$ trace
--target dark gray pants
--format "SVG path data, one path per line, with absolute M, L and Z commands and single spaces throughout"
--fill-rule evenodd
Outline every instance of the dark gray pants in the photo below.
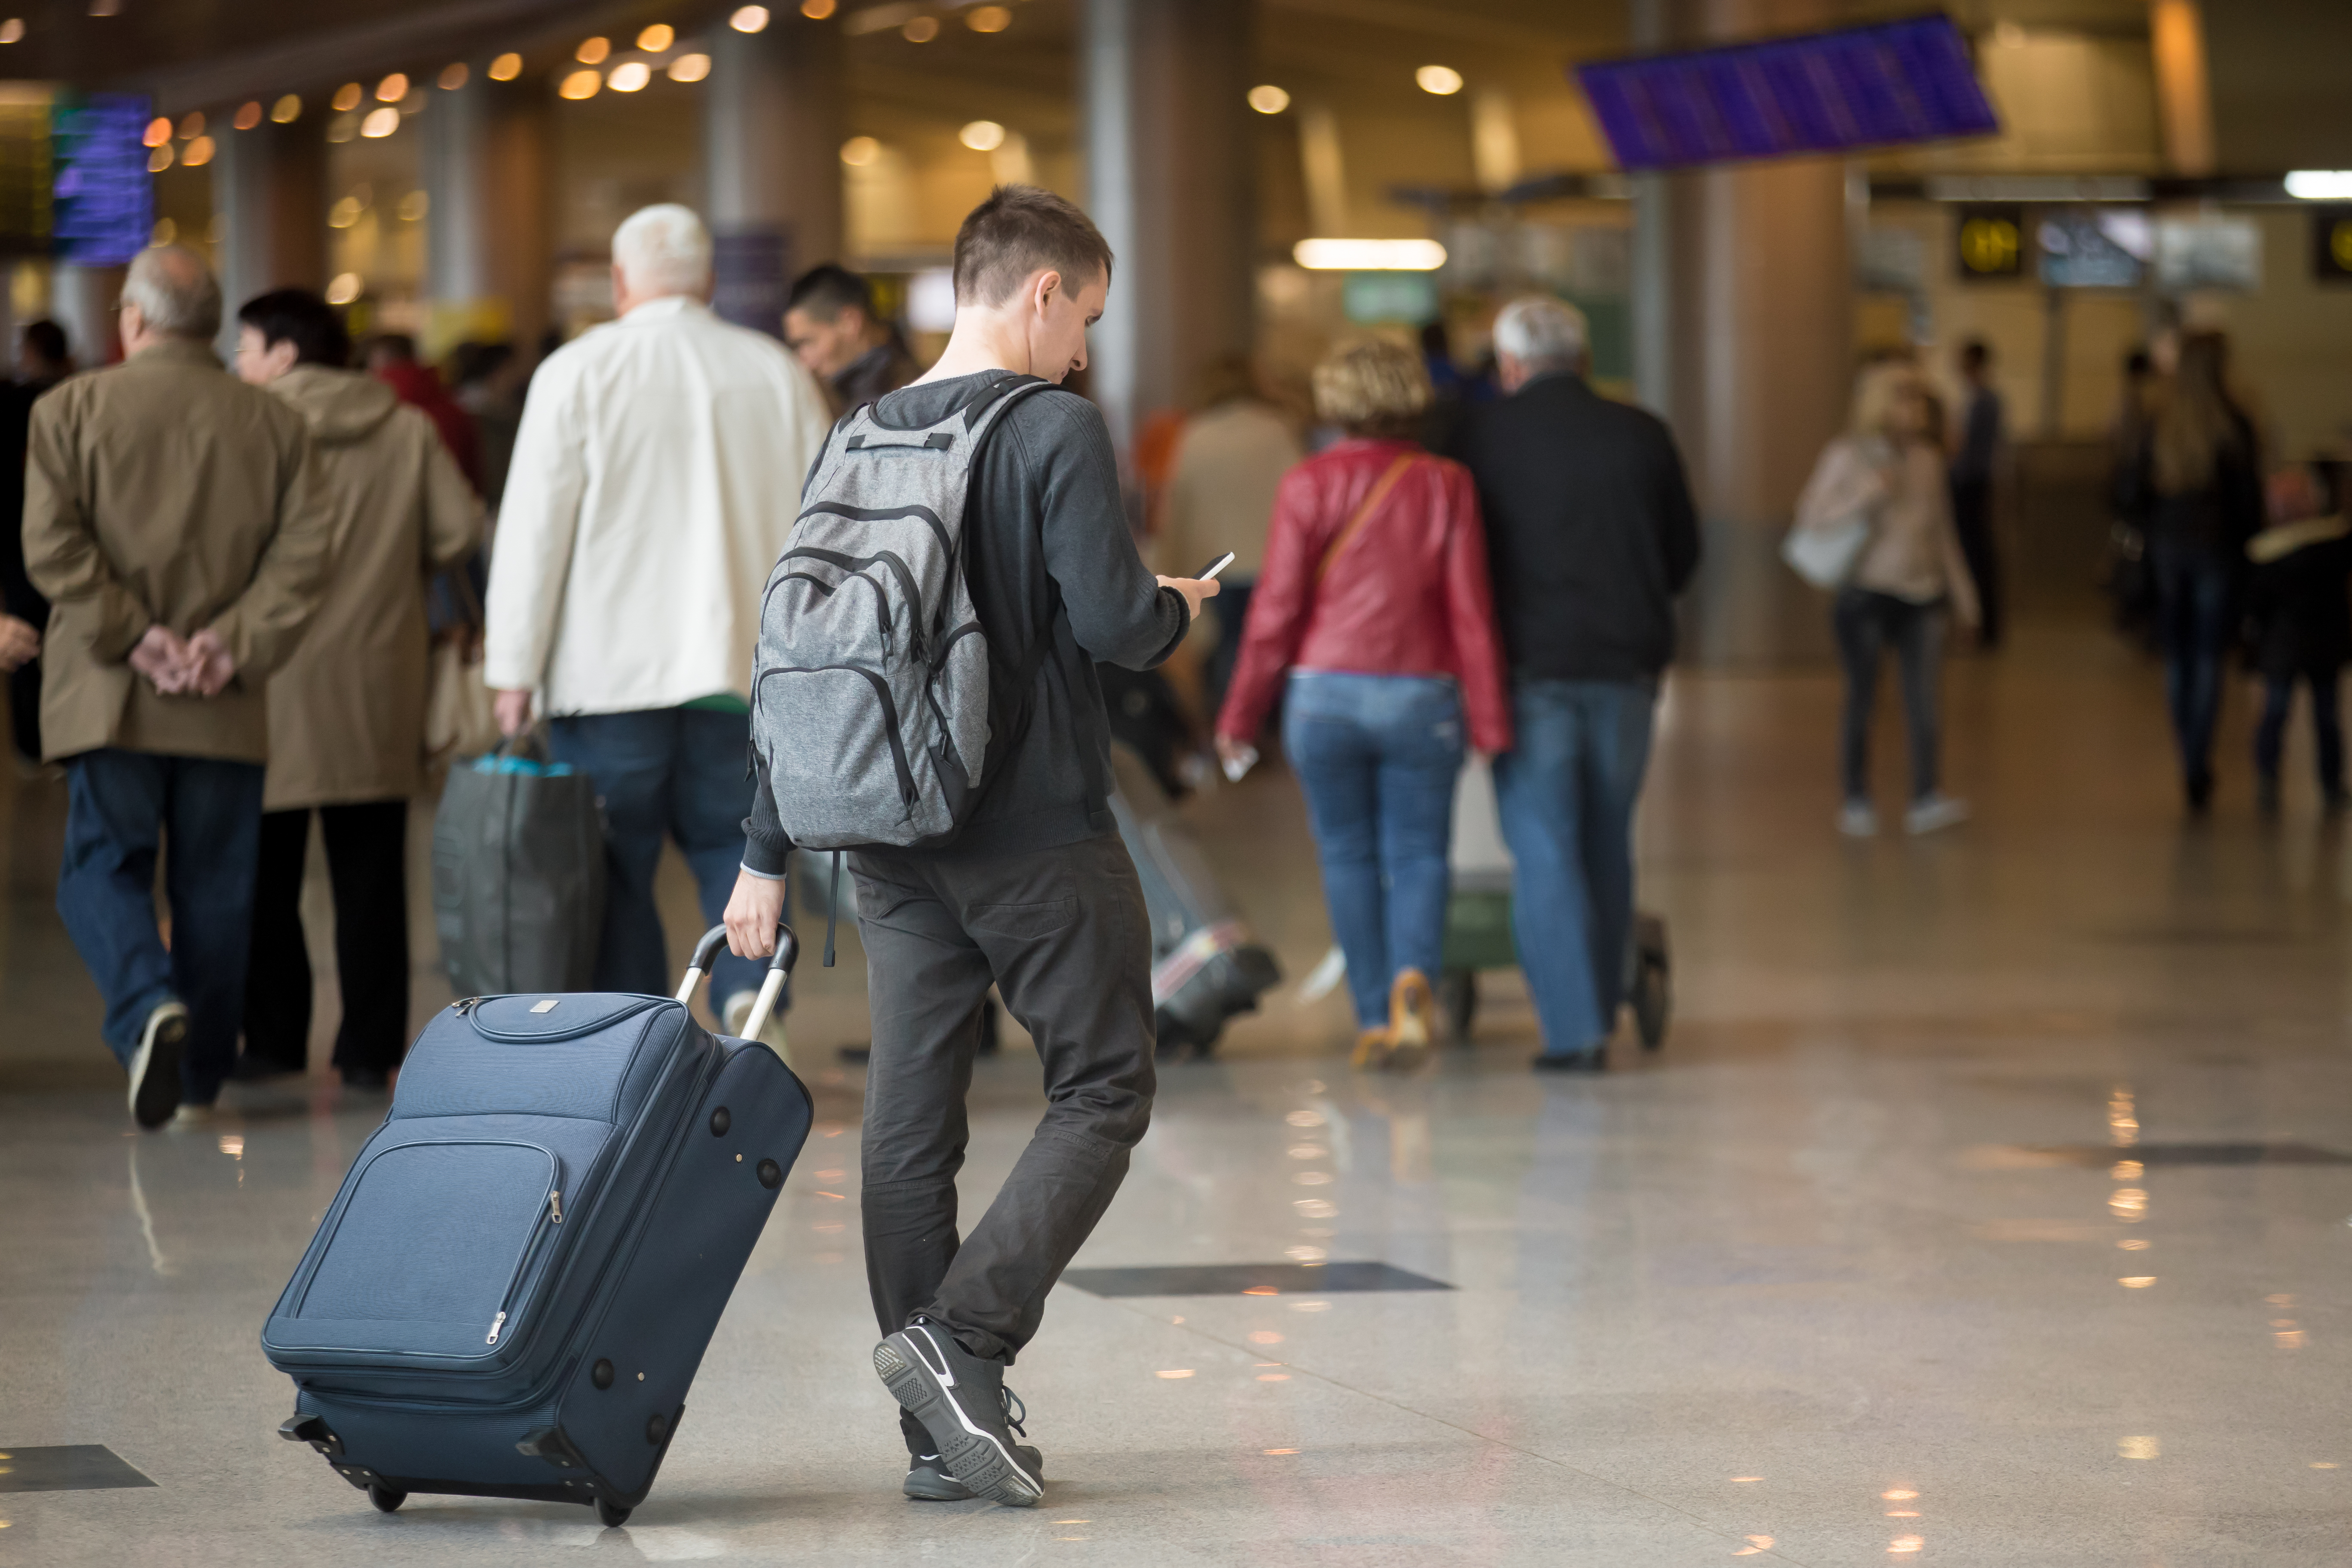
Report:
M 862 1162 L 864 1235 L 870 1289 L 882 1332 L 896 1331 L 918 1315 L 949 1328 L 972 1353 L 1010 1362 L 1038 1329 L 1045 1296 L 1108 1207 L 1147 1126 L 1155 1084 L 1148 921 L 1135 869 L 1120 840 L 1108 836 L 1023 855 L 866 852 L 851 856 L 868 964 L 873 1040 L 866 1088 Z M 977 1047 L 979 1007 L 992 982 L 1038 1047 L 1048 1105 L 1032 1140 L 985 1214 L 959 1244 L 955 1183 L 969 1136 L 964 1103 Z
M 1832 616 L 1847 682 L 1841 738 L 1841 780 L 1847 802 L 1867 802 L 1870 737 L 1883 653 L 1890 644 L 1898 657 L 1901 692 L 1908 733 L 1913 801 L 1926 800 L 1937 793 L 1940 785 L 1938 700 L 1946 606 L 1943 600 L 1923 605 L 1850 585 L 1839 592 Z

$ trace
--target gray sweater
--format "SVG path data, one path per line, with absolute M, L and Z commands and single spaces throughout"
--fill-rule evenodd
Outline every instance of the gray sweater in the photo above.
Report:
M 1140 558 L 1128 528 L 1113 449 L 1100 411 L 1075 394 L 1055 389 L 1025 395 L 998 421 L 975 463 L 965 520 L 967 584 L 992 656 L 990 738 L 979 801 L 952 846 L 930 854 L 1032 852 L 1116 831 L 1109 811 L 1108 729 L 1095 662 L 1147 669 L 1169 657 L 1189 627 L 1182 596 L 1158 585 Z M 885 424 L 917 428 L 942 420 L 1010 372 L 992 371 L 897 390 L 878 401 L 875 416 Z M 781 825 L 764 766 L 755 759 L 758 776 L 743 863 L 756 873 L 782 874 L 791 844 Z M 1024 684 L 1020 672 L 1034 665 L 1035 677 Z

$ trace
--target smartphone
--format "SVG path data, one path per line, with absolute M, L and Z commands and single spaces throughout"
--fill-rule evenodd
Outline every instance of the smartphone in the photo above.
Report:
M 1235 558 L 1235 552 L 1228 551 L 1195 574 L 1196 578 L 1202 580 L 1214 580 Z

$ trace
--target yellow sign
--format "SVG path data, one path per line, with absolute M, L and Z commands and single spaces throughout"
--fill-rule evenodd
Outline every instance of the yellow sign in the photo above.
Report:
M 2329 252 L 2337 267 L 2347 273 L 2352 273 L 2352 218 L 2336 220 L 2329 230 L 2328 242 Z
M 2014 275 L 2020 271 L 2021 237 L 2018 224 L 2006 217 L 1978 216 L 1968 219 L 1961 226 L 1958 241 L 1961 263 L 1971 273 L 1989 276 Z

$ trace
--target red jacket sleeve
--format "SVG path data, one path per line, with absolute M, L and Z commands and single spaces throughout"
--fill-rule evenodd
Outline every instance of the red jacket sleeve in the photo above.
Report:
M 1482 519 L 1472 478 L 1466 468 L 1447 464 L 1446 501 L 1450 514 L 1445 559 L 1445 603 L 1473 747 L 1491 754 L 1508 752 L 1513 744 L 1511 715 L 1503 655 L 1496 628 Z
M 1303 642 L 1314 605 L 1314 575 L 1321 552 L 1311 527 L 1317 515 L 1312 479 L 1305 465 L 1292 467 L 1278 485 L 1262 569 L 1252 594 L 1237 660 L 1215 728 L 1218 735 L 1246 742 L 1255 738 L 1275 701 L 1284 678 Z

